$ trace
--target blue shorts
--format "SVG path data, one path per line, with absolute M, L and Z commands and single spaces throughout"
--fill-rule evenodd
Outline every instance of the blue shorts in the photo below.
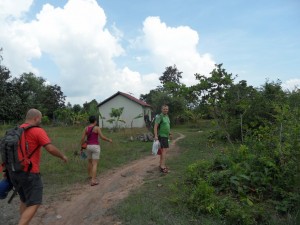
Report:
M 11 172 L 10 175 L 11 180 L 14 186 L 15 187 L 19 187 L 18 192 L 21 201 L 28 207 L 34 205 L 42 205 L 43 185 L 42 180 L 40 175 L 39 173 L 35 173 L 19 172 Z

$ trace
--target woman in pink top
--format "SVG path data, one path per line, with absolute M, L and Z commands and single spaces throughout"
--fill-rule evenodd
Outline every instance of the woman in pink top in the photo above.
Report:
M 91 186 L 94 186 L 99 184 L 100 183 L 96 180 L 97 168 L 98 163 L 100 156 L 100 147 L 98 137 L 102 138 L 101 139 L 109 142 L 112 143 L 112 139 L 109 139 L 103 135 L 99 126 L 97 126 L 97 120 L 95 116 L 90 116 L 89 119 L 90 124 L 84 129 L 81 140 L 81 144 L 83 144 L 87 139 L 87 147 L 86 152 L 87 150 L 88 166 L 88 174 L 91 179 Z

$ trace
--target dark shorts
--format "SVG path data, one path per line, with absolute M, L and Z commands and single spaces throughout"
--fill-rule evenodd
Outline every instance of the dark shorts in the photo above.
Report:
M 15 187 L 21 186 L 19 187 L 18 193 L 22 202 L 26 204 L 26 206 L 38 205 L 42 204 L 43 186 L 42 180 L 40 174 L 33 173 L 19 172 L 18 173 L 12 172 L 10 176 L 11 180 Z
M 159 135 L 158 139 L 160 143 L 161 148 L 169 148 L 169 142 L 167 137 L 160 137 Z

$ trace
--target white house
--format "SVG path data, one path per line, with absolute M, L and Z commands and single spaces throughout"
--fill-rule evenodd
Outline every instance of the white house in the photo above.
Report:
M 106 121 L 111 119 L 110 114 L 113 108 L 118 109 L 124 107 L 123 112 L 120 118 L 126 122 L 126 124 L 119 122 L 120 127 L 125 127 L 129 128 L 133 127 L 138 128 L 145 127 L 147 118 L 152 118 L 151 111 L 151 106 L 145 102 L 134 97 L 128 94 L 121 92 L 114 93 L 115 94 L 98 104 L 98 108 L 101 115 L 99 119 L 99 123 L 100 127 L 111 128 L 115 125 Z M 135 119 L 135 118 L 140 116 L 140 118 Z

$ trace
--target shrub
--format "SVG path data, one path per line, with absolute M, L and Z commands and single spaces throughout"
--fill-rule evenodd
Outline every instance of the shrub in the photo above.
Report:
M 47 125 L 51 124 L 50 123 L 50 120 L 48 116 L 43 116 L 42 119 L 42 124 Z

